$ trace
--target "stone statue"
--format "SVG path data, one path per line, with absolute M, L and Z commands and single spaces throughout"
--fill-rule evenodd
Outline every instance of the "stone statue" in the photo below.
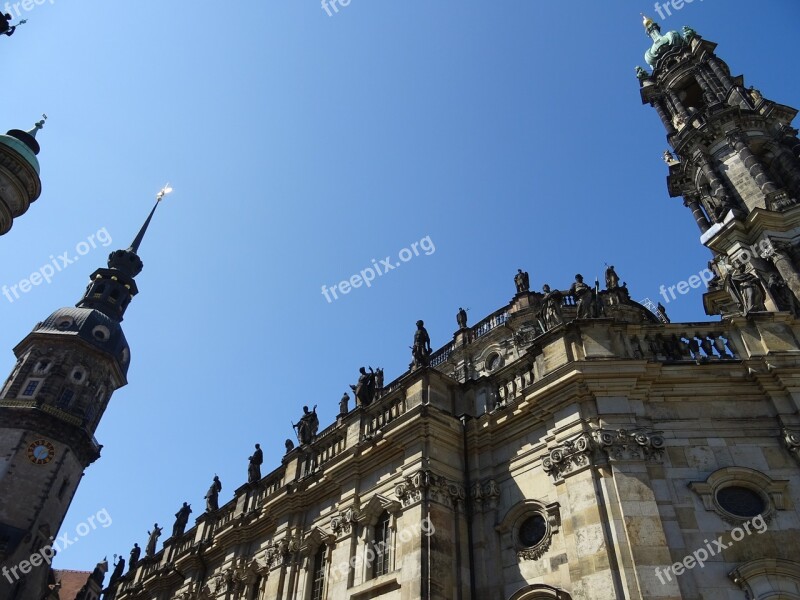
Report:
M 157 523 L 155 523 L 152 532 L 148 531 L 149 539 L 145 551 L 145 557 L 154 557 L 157 541 L 163 529 L 159 527 Z
M 287 454 L 294 449 L 294 444 L 292 440 L 287 438 L 285 441 L 285 449 Z
M 789 311 L 796 315 L 800 314 L 800 304 L 784 280 L 777 273 L 771 273 L 769 276 L 767 286 L 779 311 Z
M 733 274 L 729 276 L 731 284 L 729 291 L 739 305 L 743 315 L 746 316 L 751 312 L 766 310 L 764 303 L 764 295 L 759 278 L 755 274 L 746 272 L 744 264 L 741 264 Z
M 17 26 L 10 26 L 10 22 L 13 17 L 10 13 L 0 13 L 0 34 L 5 34 L 3 35 L 9 36 L 13 35 L 15 31 Z M 27 21 L 23 20 L 19 22 L 22 24 Z
M 682 26 L 682 36 L 688 43 L 697 36 L 696 31 L 692 28 L 688 26 Z
M 607 267 L 605 274 L 606 290 L 613 290 L 619 287 L 619 278 L 614 269 L 613 265 Z
M 464 309 L 460 307 L 457 314 L 457 322 L 459 329 L 463 329 L 467 328 L 467 313 Z
M 114 566 L 115 566 L 109 581 L 109 588 L 114 586 L 121 577 L 122 577 L 125 565 L 125 560 L 120 555 L 117 561 Z
M 514 279 L 516 287 L 516 292 L 518 293 L 529 292 L 529 277 L 527 272 L 523 272 L 522 269 L 518 269 L 518 273 L 515 275 Z
M 206 511 L 209 512 L 217 511 L 219 508 L 218 500 L 222 487 L 219 477 L 216 474 L 213 479 L 212 483 L 205 496 L 206 504 Z
M 637 65 L 635 68 L 636 76 L 640 81 L 642 81 L 650 77 L 649 76 L 649 75 L 645 69 L 640 66 Z
M 134 570 L 138 564 L 139 559 L 141 554 L 141 549 L 136 542 L 130 552 L 129 563 L 129 572 Z
M 673 117 L 672 121 L 673 125 L 676 130 L 682 130 L 686 125 L 686 121 L 680 113 L 676 113 Z
M 431 352 L 430 338 L 422 320 L 416 321 L 417 330 L 414 336 L 414 342 L 412 348 L 412 359 L 413 357 L 412 367 L 423 367 L 428 366 Z
M 311 443 L 316 435 L 319 425 L 319 421 L 316 412 L 316 404 L 310 412 L 307 406 L 303 406 L 304 415 L 303 415 L 298 423 L 294 426 L 296 430 L 299 443 L 303 445 Z
M 568 292 L 575 298 L 577 311 L 577 318 L 593 318 L 595 315 L 595 306 L 593 300 L 594 293 L 591 287 L 584 283 L 582 275 L 578 274 L 575 277 L 575 281 Z
M 349 395 L 346 391 L 340 400 L 339 411 L 339 416 L 346 415 L 349 411 L 349 399 L 350 399 Z
M 188 522 L 189 516 L 192 512 L 190 505 L 184 501 L 183 505 L 175 515 L 176 519 L 173 528 L 172 536 L 173 538 L 181 536 L 185 531 L 186 526 Z
M 559 290 L 551 291 L 550 285 L 544 284 L 543 291 L 544 296 L 542 300 L 542 307 L 540 313 L 541 317 L 547 331 L 558 325 L 564 322 L 562 310 L 563 295 Z
M 384 372 L 383 368 L 377 368 L 375 372 L 374 381 L 375 379 L 375 397 L 378 397 L 382 393 L 384 385 Z
M 670 166 L 679 163 L 679 160 L 673 155 L 671 151 L 667 149 L 664 152 L 662 156 L 665 163 Z
M 671 322 L 667 315 L 665 308 L 660 302 L 658 302 L 657 307 L 657 312 L 662 322 L 666 323 L 667 324 Z
M 249 462 L 248 471 L 248 483 L 255 483 L 261 480 L 261 471 L 260 466 L 263 462 L 263 452 L 260 447 L 260 443 L 255 444 L 255 452 L 248 458 Z
M 763 97 L 760 91 L 752 86 L 749 89 L 749 93 L 753 101 L 754 105 L 758 105 L 763 99 Z
M 375 378 L 376 374 L 370 365 L 368 374 L 364 366 L 359 369 L 360 374 L 357 384 L 350 386 L 354 393 L 356 401 L 356 406 L 368 406 L 375 399 L 375 389 L 376 385 Z

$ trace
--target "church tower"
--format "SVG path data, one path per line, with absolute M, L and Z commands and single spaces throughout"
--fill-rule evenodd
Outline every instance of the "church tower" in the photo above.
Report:
M 130 351 L 121 325 L 127 307 L 138 291 L 135 278 L 143 268 L 138 249 L 157 206 L 157 202 L 131 246 L 110 254 L 107 267 L 95 270 L 84 295 L 74 308 L 60 308 L 40 323 L 13 349 L 18 362 L 0 391 L 0 566 L 0 597 L 4 600 L 41 600 L 49 573 L 48 563 L 58 543 L 50 540 L 58 533 L 85 469 L 99 458 L 101 447 L 93 436 L 114 391 L 127 384 Z
M 642 102 L 654 107 L 667 132 L 667 142 L 673 150 L 663 153 L 669 169 L 667 184 L 670 197 L 682 197 L 700 230 L 700 241 L 714 254 L 708 270 L 709 288 L 703 299 L 707 314 L 727 316 L 762 311 L 789 311 L 799 314 L 800 282 L 796 244 L 800 239 L 800 141 L 790 124 L 798 111 L 768 99 L 752 86 L 746 89 L 742 75 L 732 76 L 728 65 L 715 54 L 716 44 L 703 39 L 690 27 L 662 34 L 658 24 L 645 16 L 643 25 L 653 44 L 644 56 L 653 73 L 637 66 Z
M 44 120 L 40 120 L 30 131 L 13 129 L 0 136 L 0 237 L 11 229 L 14 219 L 24 214 L 41 193 L 40 169 L 37 157 L 40 147 L 35 137 L 38 130 L 44 126 Z

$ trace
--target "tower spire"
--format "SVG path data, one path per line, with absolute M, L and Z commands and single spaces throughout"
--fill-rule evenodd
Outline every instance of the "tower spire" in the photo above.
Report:
M 93 308 L 119 322 L 123 320 L 124 313 L 132 298 L 139 292 L 134 278 L 143 270 L 143 263 L 138 255 L 139 248 L 157 207 L 166 194 L 171 193 L 172 189 L 168 184 L 156 195 L 156 202 L 138 233 L 129 247 L 125 250 L 119 249 L 112 252 L 108 259 L 108 268 L 100 268 L 92 274 L 90 283 L 83 297 L 76 306 L 82 308 Z

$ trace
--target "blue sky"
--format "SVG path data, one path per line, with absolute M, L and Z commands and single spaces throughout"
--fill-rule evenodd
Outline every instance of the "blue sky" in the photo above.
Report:
M 665 133 L 653 109 L 641 105 L 634 70 L 649 45 L 638 13 L 657 17 L 652 2 L 407 1 L 355 0 L 330 18 L 317 1 L 212 3 L 201 0 L 69 3 L 49 0 L 22 15 L 29 20 L 13 37 L 0 39 L 6 85 L 0 128 L 28 128 L 44 111 L 50 118 L 40 135 L 43 195 L 0 241 L 7 257 L 0 271 L 0 285 L 13 285 L 103 228 L 114 238 L 12 303 L 0 295 L 0 370 L 12 371 L 14 345 L 53 310 L 78 301 L 92 272 L 113 248 L 127 247 L 148 212 L 157 191 L 168 180 L 176 189 L 159 210 L 140 251 L 145 267 L 123 325 L 132 349 L 129 385 L 116 392 L 96 434 L 104 453 L 83 478 L 62 531 L 69 531 L 104 508 L 114 523 L 83 538 L 56 557 L 57 568 L 84 569 L 144 542 L 154 520 L 170 529 L 181 502 L 189 501 L 198 517 L 214 472 L 223 480 L 222 502 L 246 481 L 248 455 L 256 441 L 265 449 L 264 473 L 276 468 L 304 404 L 317 405 L 322 428 L 331 423 L 360 366 L 384 367 L 388 383 L 406 370 L 416 319 L 424 319 L 435 348 L 452 339 L 458 306 L 468 307 L 470 324 L 506 304 L 514 294 L 513 275 L 520 266 L 529 272 L 532 286 L 568 288 L 577 272 L 592 280 L 613 263 L 635 299 L 658 298 L 659 285 L 673 285 L 703 269 L 710 258 L 689 211 L 666 192 Z M 694 0 L 661 22 L 664 30 L 690 25 L 718 45 L 718 54 L 770 99 L 800 108 L 794 57 L 800 4 L 793 1 Z M 427 237 L 433 248 L 329 304 L 321 291 L 400 251 Z M 699 289 L 666 305 L 672 321 L 705 321 Z

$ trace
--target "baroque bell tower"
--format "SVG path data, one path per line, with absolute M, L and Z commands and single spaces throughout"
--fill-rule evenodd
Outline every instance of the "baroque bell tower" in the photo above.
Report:
M 84 295 L 74 308 L 60 308 L 40 323 L 13 349 L 18 362 L 0 391 L 0 566 L 0 597 L 4 600 L 42 600 L 50 567 L 40 557 L 52 554 L 51 541 L 58 533 L 85 469 L 99 457 L 101 448 L 94 434 L 114 391 L 126 384 L 130 352 L 121 324 L 127 307 L 138 291 L 135 278 L 144 267 L 137 251 L 158 204 L 158 200 L 129 249 L 115 251 L 110 254 L 107 267 L 95 270 Z
M 762 311 L 790 311 L 800 316 L 800 276 L 798 272 L 800 232 L 800 142 L 797 130 L 790 125 L 798 110 L 767 99 L 755 87 L 745 88 L 743 76 L 733 76 L 727 64 L 715 54 L 716 44 L 703 39 L 690 27 L 662 34 L 658 23 L 644 16 L 644 28 L 653 42 L 644 57 L 652 72 L 637 66 L 642 102 L 654 107 L 667 133 L 668 150 L 663 155 L 668 167 L 667 187 L 671 197 L 682 197 L 700 231 L 700 241 L 714 254 L 709 266 L 709 291 L 703 296 L 706 314 L 727 316 Z

